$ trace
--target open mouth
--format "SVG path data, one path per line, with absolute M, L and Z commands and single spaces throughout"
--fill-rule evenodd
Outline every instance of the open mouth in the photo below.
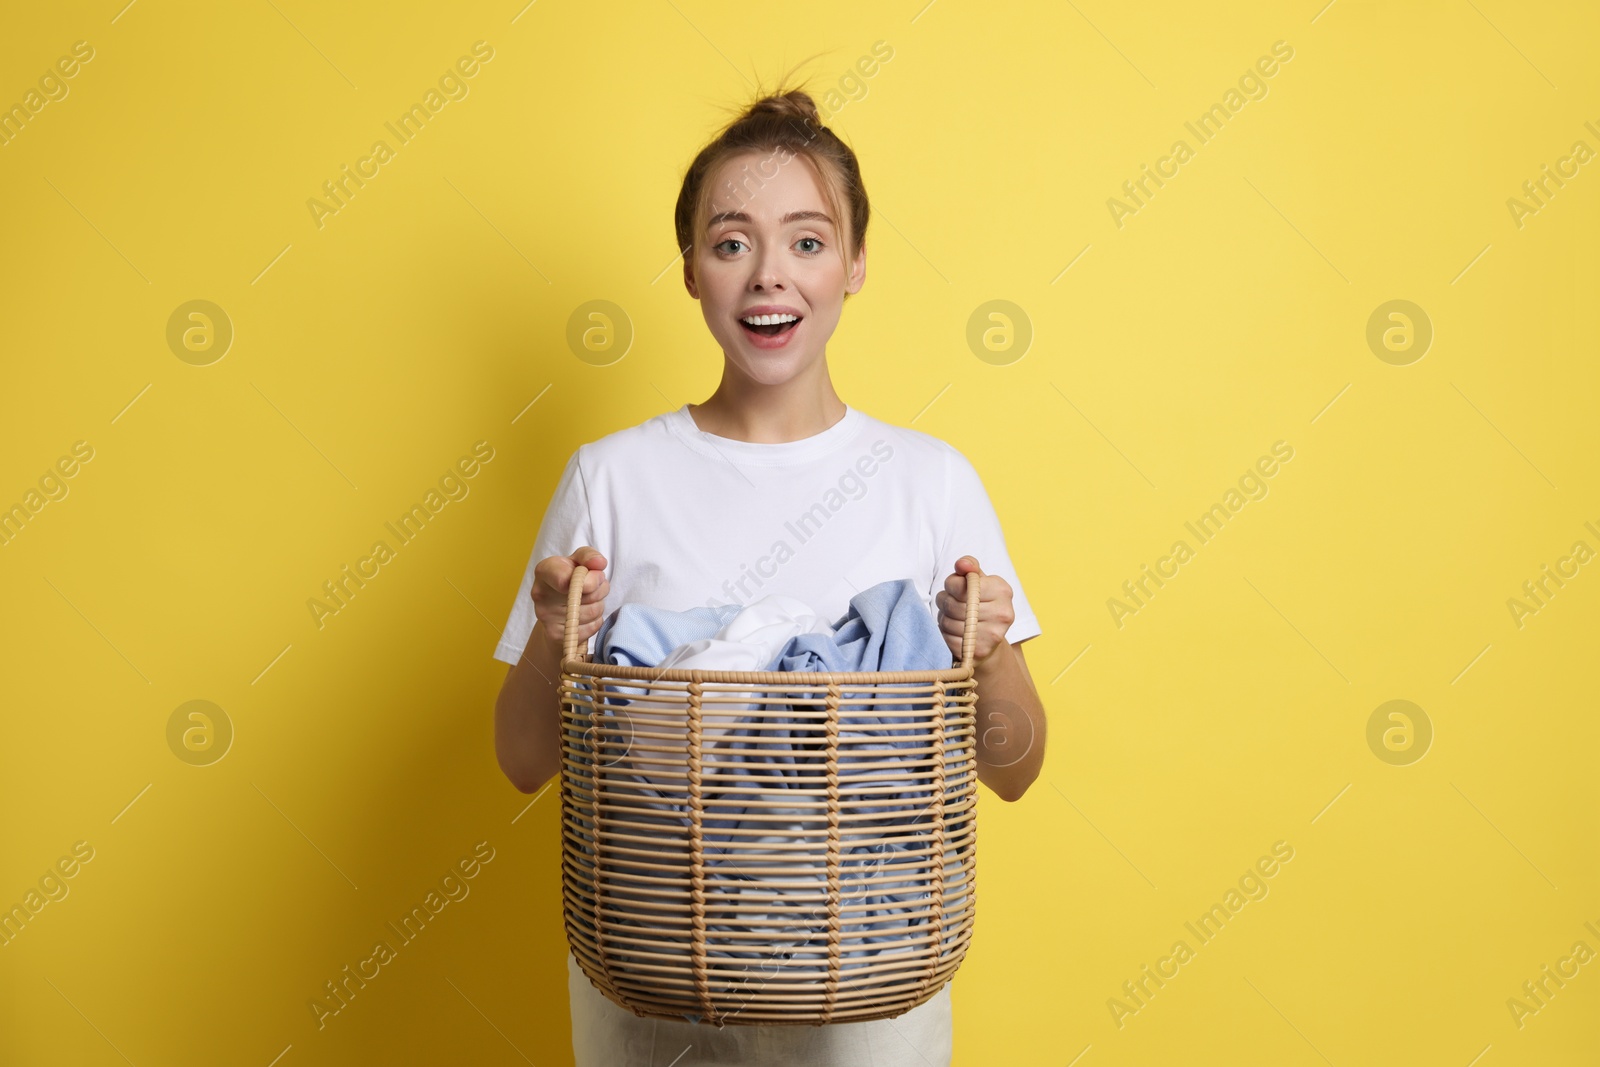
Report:
M 742 327 L 749 332 L 766 337 L 773 337 L 787 332 L 797 326 L 801 318 L 791 315 L 767 315 L 765 316 L 756 316 L 740 320 Z

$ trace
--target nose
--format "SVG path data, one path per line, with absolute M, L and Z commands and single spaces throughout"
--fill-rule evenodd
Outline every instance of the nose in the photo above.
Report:
M 751 291 L 758 292 L 781 291 L 785 289 L 785 281 L 779 266 L 781 250 L 769 246 L 752 258 L 754 265 L 750 281 Z

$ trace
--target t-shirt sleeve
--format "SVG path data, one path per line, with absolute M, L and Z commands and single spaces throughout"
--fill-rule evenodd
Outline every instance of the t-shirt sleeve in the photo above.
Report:
M 946 578 L 955 572 L 955 561 L 965 554 L 976 558 L 983 574 L 1002 576 L 1012 589 L 1014 618 L 1006 634 L 1007 641 L 1014 644 L 1040 635 L 1042 631 L 1009 554 L 999 520 L 978 472 L 959 450 L 948 446 L 946 468 L 948 533 L 941 548 L 941 568 L 933 589 L 935 594 L 941 589 Z
M 538 562 L 553 555 L 567 555 L 579 547 L 592 544 L 593 531 L 588 496 L 580 462 L 581 447 L 569 459 L 547 506 L 504 631 L 494 653 L 494 659 L 514 665 L 519 661 L 537 620 L 531 595 L 535 567 Z

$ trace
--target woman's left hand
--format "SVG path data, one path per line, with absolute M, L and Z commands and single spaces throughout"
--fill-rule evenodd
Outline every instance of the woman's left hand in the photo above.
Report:
M 966 621 L 967 573 L 976 571 L 981 575 L 979 586 L 979 600 L 975 633 L 974 664 L 980 663 L 1006 642 L 1005 635 L 1015 617 L 1012 600 L 1014 592 L 1004 578 L 998 575 L 983 575 L 977 559 L 969 555 L 957 560 L 954 573 L 949 576 L 935 599 L 940 611 L 939 625 L 955 659 L 959 661 Z

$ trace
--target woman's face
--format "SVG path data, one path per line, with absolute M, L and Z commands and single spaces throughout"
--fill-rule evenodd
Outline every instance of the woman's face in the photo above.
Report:
M 750 151 L 726 159 L 708 178 L 712 192 L 706 230 L 696 236 L 693 255 L 685 261 L 685 282 L 691 295 L 700 301 L 707 326 L 722 348 L 729 365 L 756 384 L 781 385 L 824 357 L 826 344 L 839 320 L 845 292 L 858 292 L 864 280 L 864 250 L 858 252 L 847 275 L 839 250 L 848 230 L 848 220 L 832 220 L 813 168 L 805 158 L 787 153 L 770 154 Z M 754 330 L 741 321 L 765 309 L 771 314 L 797 315 L 799 320 L 775 333 L 776 325 Z

